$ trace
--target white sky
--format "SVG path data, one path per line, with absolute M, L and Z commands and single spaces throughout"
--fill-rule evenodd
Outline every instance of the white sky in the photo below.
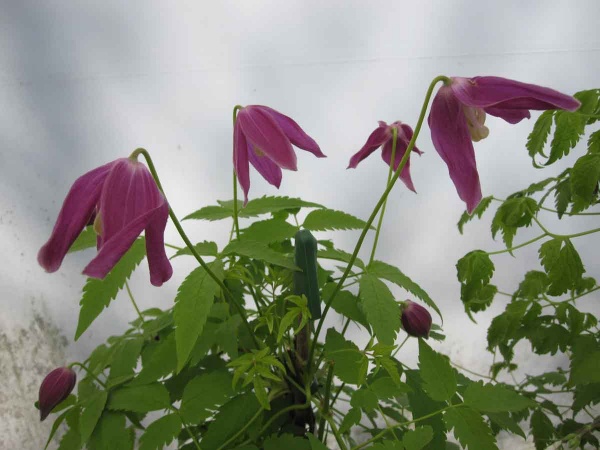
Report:
M 67 189 L 80 174 L 142 146 L 151 151 L 173 208 L 181 217 L 218 199 L 231 199 L 231 110 L 235 104 L 266 104 L 294 118 L 320 145 L 328 159 L 319 159 L 299 151 L 299 171 L 285 172 L 279 193 L 253 173 L 251 199 L 265 194 L 298 196 L 366 218 L 383 190 L 387 169 L 377 152 L 355 170 L 345 171 L 350 156 L 360 148 L 379 120 L 405 122 L 414 126 L 428 82 L 438 74 L 465 76 L 496 75 L 548 86 L 569 94 L 600 86 L 600 35 L 598 31 L 599 1 L 461 1 L 386 2 L 382 1 L 223 1 L 219 2 L 177 1 L 0 1 L 0 252 L 6 259 L 0 274 L 0 323 L 9 335 L 30 324 L 34 311 L 40 311 L 72 341 L 77 321 L 79 293 L 85 278 L 79 274 L 94 252 L 68 256 L 57 275 L 46 275 L 36 263 L 36 252 L 48 237 Z M 390 197 L 377 258 L 397 265 L 429 292 L 445 314 L 447 341 L 438 347 L 460 364 L 484 372 L 492 356 L 483 352 L 488 321 L 504 308 L 505 300 L 499 297 L 490 312 L 478 316 L 479 325 L 471 324 L 463 313 L 454 263 L 472 248 L 501 249 L 501 244 L 490 241 L 488 221 L 466 227 L 469 234 L 461 237 L 454 225 L 464 210 L 425 126 L 417 144 L 426 154 L 412 160 L 412 177 L 419 195 L 412 194 L 399 183 Z M 560 171 L 562 164 L 542 172 L 531 167 L 524 145 L 533 123 L 525 121 L 515 127 L 490 117 L 490 137 L 475 146 L 484 195 L 502 196 Z M 121 295 L 78 342 L 67 347 L 67 360 L 81 359 L 108 335 L 121 332 L 135 312 Z M 183 258 L 174 262 L 175 277 L 160 290 L 150 286 L 146 265 L 135 273 L 133 285 L 142 307 L 171 305 L 178 285 L 194 265 Z M 511 256 L 496 258 L 498 286 L 511 293 L 525 269 L 535 268 L 536 247 Z M 194 240 L 217 240 L 222 247 L 227 235 L 221 223 L 189 222 L 184 225 Z M 577 242 L 590 276 L 600 276 L 593 238 Z M 341 232 L 335 235 L 339 246 L 350 251 L 359 233 Z M 591 222 L 560 224 L 547 220 L 558 231 L 591 229 Z M 528 359 L 530 372 L 565 360 Z M 416 341 L 403 350 L 407 362 L 414 362 Z M 166 239 L 175 244 L 181 242 L 170 224 Z M 515 238 L 518 243 L 538 232 L 531 229 Z M 47 361 L 49 368 L 67 361 Z M 371 240 L 366 241 L 364 255 L 369 253 Z

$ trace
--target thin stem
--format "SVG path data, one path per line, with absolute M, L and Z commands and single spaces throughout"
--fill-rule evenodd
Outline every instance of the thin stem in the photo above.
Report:
M 217 450 L 221 450 L 227 448 L 228 445 L 233 442 L 249 428 L 253 423 L 260 415 L 263 411 L 263 410 L 262 406 L 249 421 L 237 432 L 229 439 L 227 441 L 217 448 Z
M 332 433 L 333 433 L 337 443 L 340 448 L 340 450 L 347 450 L 347 448 L 345 444 L 340 435 L 334 420 L 330 417 L 327 417 L 327 420 L 331 429 Z
M 480 374 L 464 367 L 450 360 L 450 363 L 454 366 L 473 375 L 478 376 L 486 379 L 493 380 L 495 379 L 491 377 L 486 375 Z
M 145 322 L 145 321 L 141 312 L 137 305 L 129 285 L 128 281 L 126 279 L 125 284 L 125 286 L 129 297 L 133 306 L 137 313 L 141 321 L 142 328 Z
M 238 213 L 237 190 L 237 177 L 236 172 L 234 167 L 233 174 L 233 219 L 236 236 L 236 238 L 239 238 L 239 230 Z M 235 126 L 237 118 L 237 112 L 243 107 L 240 105 L 236 105 L 233 110 L 233 126 L 235 131 Z
M 372 251 L 370 256 L 369 265 L 373 262 L 378 242 L 380 232 L 386 208 L 387 202 L 387 197 L 384 202 L 380 213 L 375 235 Z M 398 131 L 395 125 L 392 129 L 392 148 L 391 157 L 386 186 L 389 184 L 392 177 L 395 160 L 395 156 L 397 143 L 397 137 Z
M 75 366 L 79 367 L 85 370 L 90 377 L 92 378 L 103 387 L 106 388 L 106 384 L 102 381 L 94 374 L 92 373 L 88 367 L 78 362 L 76 362 L 69 364 L 70 369 L 71 368 Z
M 170 409 L 176 413 L 178 415 L 183 426 L 192 440 L 197 450 L 202 450 L 200 445 L 197 439 L 193 433 L 191 431 L 185 421 L 178 408 L 172 405 L 171 405 Z
M 515 246 L 507 249 L 491 252 L 487 252 L 488 255 L 494 255 L 501 254 L 514 251 L 515 250 L 524 247 L 545 237 L 548 236 L 545 232 L 544 234 L 538 236 L 521 244 Z
M 403 346 L 408 340 L 410 337 L 410 335 L 407 335 L 406 337 L 400 345 L 399 345 L 391 356 L 393 358 L 395 358 L 396 355 Z
M 320 419 L 318 433 L 318 440 L 322 441 L 325 429 L 325 424 L 326 418 L 329 413 L 330 404 L 329 403 L 329 399 L 331 391 L 331 385 L 333 377 L 333 370 L 334 366 L 333 362 L 330 362 L 327 375 L 325 387 L 325 394 L 323 402 L 323 411 Z
M 376 216 L 394 185 L 405 165 L 413 149 L 423 123 L 429 102 L 436 84 L 441 81 L 448 82 L 448 78 L 444 76 L 437 76 L 429 85 L 413 135 L 408 145 L 405 153 L 395 173 L 366 223 L 356 245 L 353 253 L 343 275 L 338 282 L 334 291 L 327 301 L 321 318 L 314 334 L 315 337 L 312 342 L 307 365 L 307 370 L 310 374 L 311 365 L 319 335 L 325 322 L 326 316 L 336 295 L 340 291 L 354 264 L 366 235 L 370 228 Z
M 183 249 L 182 247 L 176 246 L 168 243 L 164 243 L 165 247 L 166 247 L 179 251 Z
M 210 268 L 198 253 L 191 242 L 180 223 L 172 208 L 169 205 L 169 215 L 178 232 L 188 248 L 201 266 L 207 273 L 217 284 L 225 294 L 226 298 L 235 306 L 242 320 L 253 339 L 257 348 L 262 348 L 261 344 L 255 336 L 246 316 L 243 308 L 234 297 L 223 282 Z M 147 150 L 139 148 L 132 153 L 131 157 L 137 157 L 137 155 L 142 154 L 147 162 L 150 171 L 158 187 L 166 199 L 166 195 L 162 186 L 151 157 Z

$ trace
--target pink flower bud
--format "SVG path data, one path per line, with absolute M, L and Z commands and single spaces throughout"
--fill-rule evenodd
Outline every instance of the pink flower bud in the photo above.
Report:
M 76 383 L 76 374 L 71 368 L 65 367 L 60 367 L 50 372 L 44 379 L 39 390 L 39 400 L 40 420 L 43 421 L 55 407 L 67 398 L 72 391 Z
M 401 320 L 403 327 L 407 334 L 416 337 L 423 337 L 428 338 L 432 323 L 432 318 L 429 312 L 425 308 L 414 302 L 407 300 L 404 305 L 401 317 Z

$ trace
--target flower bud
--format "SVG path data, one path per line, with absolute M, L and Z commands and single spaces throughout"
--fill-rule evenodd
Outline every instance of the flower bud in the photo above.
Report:
M 407 300 L 404 305 L 401 317 L 401 320 L 403 327 L 407 334 L 416 337 L 423 337 L 428 338 L 432 323 L 432 318 L 429 312 L 425 308 L 414 302 Z
M 43 421 L 55 407 L 67 398 L 72 391 L 76 383 L 76 374 L 71 368 L 65 367 L 60 367 L 50 372 L 43 380 L 39 390 L 39 400 L 40 420 Z

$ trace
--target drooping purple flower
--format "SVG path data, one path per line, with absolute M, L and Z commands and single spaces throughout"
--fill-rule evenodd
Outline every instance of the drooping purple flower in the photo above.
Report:
M 40 420 L 43 421 L 50 413 L 53 409 L 67 398 L 74 388 L 76 381 L 76 374 L 71 368 L 65 367 L 60 367 L 52 371 L 45 377 L 40 386 L 39 393 L 39 399 L 38 403 L 40 414 Z
M 503 119 L 509 123 L 515 124 L 526 118 L 530 118 L 530 110 L 538 110 L 561 109 L 575 111 L 581 103 L 572 97 L 548 88 L 498 77 L 486 76 L 470 78 L 454 77 L 439 90 L 433 101 L 428 121 L 434 146 L 448 167 L 449 173 L 460 197 L 466 204 L 469 214 L 477 206 L 482 196 L 472 141 L 476 142 L 488 136 L 489 130 L 485 125 L 486 113 Z
M 165 253 L 164 234 L 169 212 L 169 206 L 146 166 L 132 158 L 122 158 L 97 168 L 83 175 L 75 181 L 65 199 L 50 238 L 38 253 L 38 262 L 48 272 L 55 272 L 60 266 L 69 248 L 86 225 L 93 223 L 98 236 L 97 242 L 98 254 L 86 267 L 82 273 L 94 278 L 104 278 L 131 246 L 140 233 L 145 230 L 147 256 L 152 284 L 159 287 L 172 276 L 172 267 Z
M 432 323 L 432 318 L 429 312 L 422 306 L 407 299 L 403 306 L 401 317 L 402 326 L 408 335 L 415 337 L 423 337 L 428 338 Z
M 406 152 L 409 143 L 413 135 L 413 131 L 410 126 L 399 121 L 397 121 L 389 125 L 383 121 L 379 121 L 379 126 L 371 133 L 363 147 L 355 154 L 351 157 L 348 168 L 356 168 L 359 163 L 383 145 L 382 158 L 389 166 L 391 162 L 393 143 L 393 129 L 397 129 L 397 138 L 393 169 L 397 170 L 401 160 Z M 411 191 L 416 192 L 410 174 L 410 156 L 399 177 Z M 420 155 L 423 153 L 415 146 L 412 150 Z
M 316 142 L 302 130 L 294 120 L 268 107 L 259 105 L 250 105 L 239 109 L 234 129 L 234 139 L 233 158 L 236 175 L 244 193 L 244 206 L 248 200 L 248 192 L 250 187 L 249 164 L 252 164 L 267 182 L 279 188 L 282 177 L 282 169 L 297 171 L 297 160 L 292 145 L 309 152 L 320 158 L 325 157 Z

